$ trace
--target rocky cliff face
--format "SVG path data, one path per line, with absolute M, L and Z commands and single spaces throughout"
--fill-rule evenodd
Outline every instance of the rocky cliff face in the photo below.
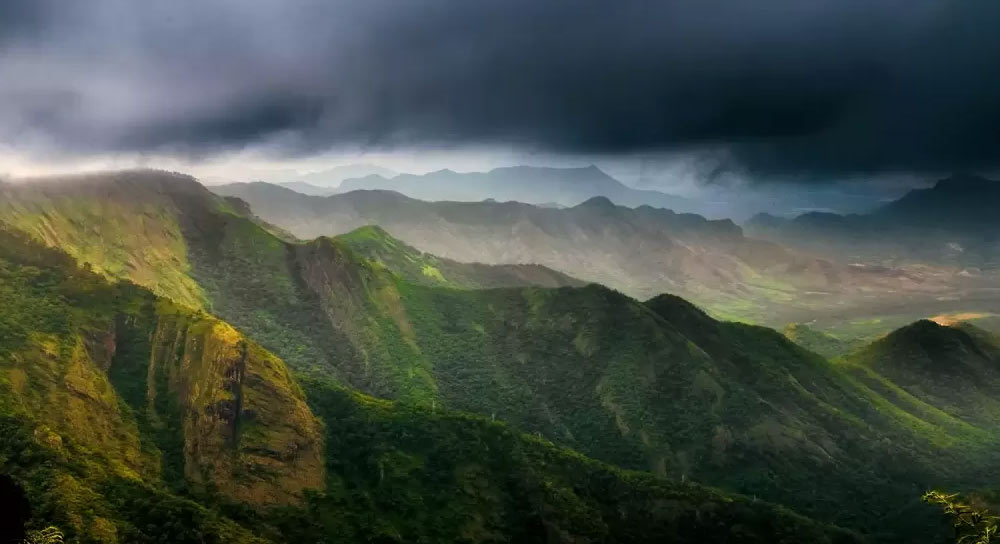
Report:
M 215 490 L 228 498 L 259 506 L 298 503 L 305 489 L 322 489 L 324 476 L 320 425 L 305 403 L 302 392 L 292 380 L 282 362 L 274 356 L 248 341 L 229 325 L 207 317 L 192 317 L 181 314 L 161 314 L 153 336 L 154 354 L 150 361 L 147 386 L 152 417 L 166 418 L 172 415 L 156 413 L 157 377 L 166 376 L 167 394 L 175 396 L 183 435 L 184 476 L 186 481 L 199 488 Z
M 110 283 L 99 275 L 78 267 L 68 256 L 42 247 L 18 235 L 0 230 L 0 296 L 5 310 L 0 322 L 0 413 L 18 416 L 34 428 L 34 441 L 57 456 L 91 459 L 92 477 L 115 478 L 203 491 L 254 506 L 298 504 L 305 489 L 320 489 L 325 485 L 321 428 L 283 362 L 218 319 L 159 298 L 147 290 L 130 283 Z

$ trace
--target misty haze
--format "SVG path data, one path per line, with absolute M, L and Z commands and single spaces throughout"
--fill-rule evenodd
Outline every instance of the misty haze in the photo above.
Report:
M 1000 34 L 1000 4 L 992 1 L 730 0 L 683 1 L 227 0 L 155 2 L 6 0 L 0 4 L 0 499 L 0 544 L 103 543 L 533 543 L 988 544 L 1000 541 Z

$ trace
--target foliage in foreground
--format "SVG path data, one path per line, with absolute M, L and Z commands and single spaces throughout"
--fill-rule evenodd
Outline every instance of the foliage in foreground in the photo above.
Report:
M 30 531 L 24 540 L 24 544 L 62 544 L 64 541 L 64 534 L 56 527 L 50 526 L 40 530 Z
M 939 506 L 953 526 L 956 544 L 988 544 L 1000 542 L 1000 534 L 998 534 L 998 525 L 1000 518 L 991 514 L 988 510 L 976 508 L 962 501 L 958 494 L 949 494 L 935 490 L 924 493 L 923 500 L 928 503 Z

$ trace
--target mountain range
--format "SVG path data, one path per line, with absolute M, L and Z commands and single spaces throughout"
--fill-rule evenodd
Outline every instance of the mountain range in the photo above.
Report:
M 454 411 L 445 397 L 430 389 L 413 354 L 395 351 L 414 348 L 394 298 L 405 284 L 378 261 L 356 255 L 345 241 L 324 239 L 303 245 L 290 245 L 240 213 L 239 203 L 216 198 L 188 177 L 140 172 L 3 187 L 0 287 L 5 302 L 0 367 L 4 437 L 0 468 L 25 494 L 35 518 L 62 528 L 70 539 L 82 541 L 257 542 L 315 541 L 434 542 L 537 542 L 782 541 L 853 542 L 858 536 L 800 517 L 772 504 L 597 463 L 505 423 Z M 345 320 L 306 323 L 272 313 L 309 300 Z M 509 268 L 479 276 L 480 268 L 431 260 L 447 273 L 463 272 L 478 285 L 510 281 Z M 325 361 L 304 357 L 310 343 L 294 344 L 294 336 L 331 339 Z M 398 403 L 366 396 L 349 385 L 356 380 L 402 400 Z M 291 355 L 290 366 L 253 339 L 258 338 Z M 240 318 L 235 328 L 205 311 Z M 497 292 L 463 290 L 454 285 L 444 292 Z M 359 245 L 376 232 L 360 232 Z M 380 338 L 387 352 L 374 351 Z M 293 309 L 308 314 L 309 304 Z
M 212 187 L 213 192 L 243 198 L 260 217 L 302 238 L 341 234 L 367 224 L 377 224 L 412 246 L 437 255 L 461 261 L 495 264 L 538 263 L 584 280 L 601 283 L 643 300 L 666 291 L 688 298 L 717 316 L 778 326 L 835 312 L 842 320 L 858 319 L 885 311 L 886 306 L 937 308 L 947 299 L 939 312 L 964 310 L 959 302 L 980 294 L 981 288 L 993 284 L 978 276 L 947 268 L 921 266 L 899 267 L 846 263 L 744 235 L 741 228 L 729 220 L 707 220 L 700 216 L 645 206 L 630 209 L 598 196 L 571 208 L 554 209 L 513 202 L 424 202 L 386 191 L 355 191 L 322 198 L 303 195 L 273 185 L 252 183 Z
M 422 200 L 477 201 L 487 200 L 512 201 L 534 204 L 558 204 L 564 206 L 574 206 L 595 197 L 604 197 L 618 204 L 629 206 L 649 205 L 693 212 L 700 205 L 695 201 L 658 191 L 634 189 L 625 185 L 592 165 L 584 168 L 561 168 L 520 166 L 496 168 L 487 172 L 460 173 L 449 170 L 441 170 L 421 175 L 401 174 L 392 177 L 372 175 L 346 180 L 339 186 L 339 192 L 358 190 L 389 190 Z
M 921 492 L 933 486 L 970 490 L 996 467 L 997 429 L 991 404 L 973 405 L 996 394 L 996 338 L 967 325 L 926 335 L 920 322 L 841 360 L 828 361 L 767 328 L 717 321 L 678 296 L 660 295 L 643 302 L 541 266 L 467 264 L 419 251 L 379 227 L 363 227 L 338 237 L 300 241 L 253 216 L 244 201 L 216 196 L 187 176 L 140 171 L 0 186 L 5 298 L 3 375 L 5 426 L 21 440 L 0 465 L 15 476 L 38 511 L 78 534 L 123 536 L 174 539 L 230 534 L 229 541 L 292 538 L 310 541 L 606 541 L 850 542 L 858 536 L 821 524 L 833 522 L 887 541 L 924 542 L 942 528 L 937 517 L 918 503 Z M 814 523 L 764 501 L 779 502 L 822 521 Z M 670 216 L 679 231 L 686 222 L 705 227 L 700 217 Z M 972 379 L 948 371 L 956 361 L 973 370 Z M 597 215 L 621 211 L 598 200 Z M 725 492 L 706 490 L 690 481 L 720 486 Z M 731 237 L 732 224 L 712 226 Z
M 914 190 L 868 214 L 841 215 L 826 213 L 809 213 L 788 220 L 764 214 L 756 216 L 747 223 L 746 228 L 752 235 L 822 255 L 894 264 L 911 262 L 944 264 L 961 267 L 996 269 L 1000 264 L 997 258 L 1000 248 L 1000 225 L 995 212 L 1000 203 L 1000 182 L 972 175 L 957 175 L 938 181 L 932 188 Z
M 325 196 L 339 192 L 343 181 L 356 178 L 371 177 L 391 178 L 400 174 L 387 168 L 369 164 L 351 164 L 303 174 L 294 174 L 294 179 L 274 182 L 279 185 L 305 194 Z

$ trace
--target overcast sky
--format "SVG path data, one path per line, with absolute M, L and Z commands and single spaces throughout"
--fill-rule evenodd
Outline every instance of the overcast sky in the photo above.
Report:
M 930 176 L 957 170 L 996 172 L 1000 162 L 1000 3 L 995 0 L 665 0 L 661 1 L 523 0 L 172 0 L 168 2 L 4 0 L 0 4 L 0 172 L 142 163 L 225 173 L 248 167 L 313 169 L 358 160 L 418 171 L 448 166 L 465 170 L 516 162 L 575 164 L 593 161 L 628 169 L 650 156 L 706 177 L 728 171 L 754 179 L 821 180 L 909 175 Z

